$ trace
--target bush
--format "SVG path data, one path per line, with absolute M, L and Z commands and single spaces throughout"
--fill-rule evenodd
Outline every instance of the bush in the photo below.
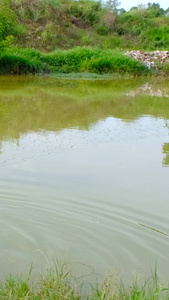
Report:
M 69 1 L 66 7 L 66 12 L 69 16 L 73 16 L 91 25 L 98 23 L 100 19 L 102 12 L 103 14 L 103 9 L 100 1 L 88 0 L 81 0 L 77 2 L 71 1 Z
M 99 25 L 97 28 L 97 33 L 101 35 L 107 35 L 109 31 L 108 26 L 105 24 L 101 24 L 103 25 Z
M 10 9 L 10 1 L 8 0 L 1 0 L 0 3 L 0 40 L 2 40 L 9 35 L 13 34 L 13 32 L 15 28 L 15 17 L 13 13 Z
M 0 73 L 3 74 L 9 74 L 7 73 L 14 74 L 23 74 L 32 73 L 34 74 L 38 72 L 42 69 L 42 66 L 40 62 L 36 61 L 31 61 L 25 58 L 17 56 L 11 55 L 5 55 L 0 58 Z
M 155 28 L 149 28 L 144 32 L 140 35 L 140 40 L 142 44 L 145 48 L 148 48 L 153 50 L 157 48 L 164 49 L 169 47 L 169 27 L 166 25 L 162 25 L 162 26 Z
M 79 72 L 89 72 L 102 74 L 105 73 L 111 73 L 115 72 L 122 73 L 129 73 L 135 75 L 141 75 L 148 74 L 149 71 L 145 65 L 122 54 L 109 50 L 102 50 L 98 48 L 88 48 L 79 47 L 69 50 L 65 50 L 63 51 L 59 50 L 49 54 L 41 54 L 40 52 L 33 49 L 22 49 L 14 48 L 7 51 L 0 59 L 0 74 L 8 73 L 17 74 L 22 74 L 44 72 L 64 73 Z
M 15 26 L 15 19 L 13 14 L 11 11 L 9 6 L 10 2 L 9 0 L 1 0 L 0 5 L 0 55 L 5 48 L 10 46 L 13 41 L 13 37 L 12 36 Z
M 117 53 L 110 50 L 103 50 L 96 48 L 92 49 L 88 48 L 82 48 L 78 47 L 70 50 L 58 51 L 41 57 L 41 60 L 44 64 L 44 61 L 50 70 L 51 67 L 53 71 L 58 72 L 86 72 L 105 73 L 109 73 L 118 72 L 123 73 L 127 72 L 135 75 L 139 75 L 148 74 L 149 71 L 145 65 L 122 54 Z
M 111 73 L 115 72 L 122 73 L 130 73 L 135 75 L 139 75 L 148 74 L 149 71 L 148 71 L 147 67 L 138 61 L 130 59 L 130 58 L 124 55 L 113 52 L 109 50 L 110 51 L 105 51 L 99 56 L 98 57 L 94 56 L 91 60 L 87 60 L 83 63 L 83 67 L 87 70 L 91 72 L 100 73 Z
M 38 51 L 34 49 L 28 48 L 20 49 L 16 47 L 14 47 L 12 48 L 7 50 L 6 53 L 6 54 L 13 55 L 29 59 L 29 60 L 34 59 L 39 59 L 41 57 L 41 53 Z

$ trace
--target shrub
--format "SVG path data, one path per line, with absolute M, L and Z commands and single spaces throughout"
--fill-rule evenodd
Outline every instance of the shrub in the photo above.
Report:
M 159 48 L 164 49 L 169 47 L 169 27 L 166 25 L 162 25 L 162 26 L 155 28 L 149 28 L 144 32 L 140 35 L 140 40 L 142 44 L 145 48 L 148 47 L 148 48 L 153 50 L 157 48 Z
M 15 48 L 7 50 L 4 55 L 0 59 L 0 73 L 24 74 L 28 73 L 49 72 L 49 71 L 57 73 L 84 72 L 97 73 L 101 74 L 106 73 L 114 73 L 112 72 L 124 73 L 126 72 L 135 75 L 141 75 L 148 74 L 149 71 L 145 65 L 122 54 L 114 51 L 108 50 L 102 50 L 98 48 L 88 48 L 78 47 L 70 50 L 66 50 L 62 51 L 60 50 L 53 52 L 49 54 L 41 54 L 40 52 L 33 49 L 21 49 Z
M 13 34 L 13 32 L 15 29 L 16 22 L 14 13 L 10 10 L 10 0 L 1 0 L 0 3 L 0 41 L 9 35 Z
M 11 11 L 9 6 L 10 2 L 9 0 L 1 0 L 0 5 L 0 55 L 5 48 L 10 46 L 13 41 L 13 39 L 12 34 L 14 33 L 15 25 L 15 19 L 14 15 Z
M 33 60 L 31 61 L 23 57 L 21 57 L 13 55 L 8 55 L 6 54 L 0 58 L 0 73 L 3 74 L 9 74 L 7 73 L 14 74 L 23 74 L 32 73 L 34 74 L 38 72 L 42 69 L 42 67 L 41 63 L 35 60 L 33 62 Z
M 87 70 L 91 72 L 100 73 L 111 73 L 115 72 L 122 73 L 130 73 L 135 75 L 139 75 L 148 74 L 148 70 L 146 66 L 139 62 L 140 61 L 133 60 L 126 56 L 121 54 L 115 53 L 109 50 L 110 51 L 103 51 L 103 53 L 99 56 L 93 56 L 91 60 L 87 60 L 83 63 L 83 67 Z
M 81 0 L 77 2 L 71 1 L 70 0 L 66 6 L 66 12 L 69 16 L 73 16 L 91 25 L 98 23 L 100 19 L 102 12 L 103 14 L 103 9 L 100 1 L 88 0 Z
M 80 71 L 86 72 L 105 73 L 109 73 L 118 72 L 123 73 L 127 72 L 135 75 L 139 75 L 148 74 L 149 71 L 145 65 L 122 54 L 117 53 L 110 50 L 103 50 L 96 48 L 92 49 L 79 47 L 69 50 L 61 51 L 57 51 L 50 54 L 45 55 L 41 57 L 41 61 L 46 63 L 47 66 L 56 72 L 82 72 Z

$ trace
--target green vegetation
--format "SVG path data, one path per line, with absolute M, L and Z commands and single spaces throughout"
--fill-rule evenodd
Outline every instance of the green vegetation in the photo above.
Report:
M 147 8 L 142 5 L 132 8 L 127 12 L 123 9 L 118 9 L 119 4 L 117 0 L 109 0 L 103 2 L 99 0 L 80 0 L 76 1 L 72 0 L 11 0 L 7 15 L 12 14 L 16 18 L 15 32 L 13 27 L 14 22 L 8 24 L 7 32 L 14 35 L 14 45 L 21 47 L 29 47 L 47 51 L 52 51 L 56 49 L 69 49 L 78 46 L 83 46 L 98 47 L 104 49 L 110 48 L 113 49 L 117 48 L 126 50 L 137 49 L 147 50 L 166 49 L 169 45 L 168 29 L 169 23 L 169 15 L 168 10 L 164 11 L 159 4 L 149 3 Z
M 31 277 L 31 272 L 24 281 L 21 277 L 17 279 L 11 276 L 3 281 L 0 286 L 0 299 L 5 300 L 5 299 L 12 300 L 48 300 L 46 299 L 55 300 L 59 300 L 63 299 L 78 300 L 82 299 L 101 300 L 105 299 L 114 300 L 150 300 L 169 299 L 168 289 L 158 281 L 156 270 L 150 279 L 144 281 L 135 279 L 131 284 L 130 288 L 125 288 L 122 282 L 119 284 L 118 275 L 113 273 L 107 276 L 102 286 L 91 286 L 87 288 L 84 287 L 85 282 L 76 278 L 67 270 L 67 266 L 55 264 L 54 268 L 50 268 L 45 276 L 41 276 L 39 280 L 32 282 Z
M 12 11 L 10 10 L 9 3 L 10 3 L 9 0 L 5 1 L 6 0 L 2 0 L 0 3 L 0 54 L 2 53 L 5 47 L 9 47 L 13 41 L 13 37 L 12 35 L 14 27 L 14 26 L 13 22 L 15 21 Z
M 87 72 L 100 74 L 107 73 L 129 73 L 135 75 L 146 75 L 150 73 L 144 65 L 125 56 L 124 51 L 133 49 L 152 50 L 159 49 L 166 50 L 169 45 L 169 15 L 168 10 L 164 11 L 158 4 L 154 4 L 149 3 L 147 8 L 142 5 L 132 8 L 128 13 L 123 9 L 118 9 L 120 3 L 116 0 L 107 0 L 107 2 L 103 2 L 99 0 L 81 0 L 77 1 L 71 0 L 2 0 L 0 4 L 0 74 L 6 74 L 47 73 L 52 72 L 56 73 Z M 164 67 L 160 65 L 161 74 L 168 74 L 168 66 L 165 62 Z
M 129 73 L 135 75 L 145 75 L 149 73 L 149 71 L 147 67 L 141 63 L 128 57 L 121 53 L 117 53 L 117 51 L 105 50 L 101 50 L 97 48 L 91 48 L 78 47 L 68 50 L 58 50 L 53 52 L 49 54 L 43 54 L 35 50 L 29 49 L 22 49 L 14 48 L 6 50 L 4 54 L 0 58 L 0 74 L 6 74 L 10 73 L 14 74 L 35 73 L 41 72 L 48 73 L 50 72 L 57 73 L 86 72 L 102 74 L 105 73 Z

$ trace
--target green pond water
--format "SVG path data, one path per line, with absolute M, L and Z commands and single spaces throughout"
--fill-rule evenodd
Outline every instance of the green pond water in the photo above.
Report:
M 1 277 L 10 273 L 28 273 L 31 263 L 35 273 L 41 272 L 56 259 L 63 260 L 67 259 L 78 272 L 84 276 L 97 275 L 101 277 L 112 267 L 117 267 L 124 276 L 129 277 L 139 272 L 148 274 L 157 262 L 158 274 L 164 278 L 169 278 L 169 139 L 169 81 L 156 79 L 143 79 L 81 80 L 74 80 L 43 77 L 0 77 L 0 267 Z

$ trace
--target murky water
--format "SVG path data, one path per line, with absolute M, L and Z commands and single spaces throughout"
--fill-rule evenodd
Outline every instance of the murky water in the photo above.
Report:
M 0 255 L 0 266 L 1 274 L 27 272 L 32 262 L 35 272 L 39 272 L 55 259 L 67 259 L 84 274 L 96 273 L 102 275 L 111 267 L 117 266 L 124 275 L 131 275 L 137 272 L 149 272 L 157 261 L 159 273 L 165 277 L 169 276 L 168 262 L 169 258 L 169 97 L 169 81 L 158 82 L 135 79 L 129 80 L 91 81 L 25 77 L 0 77 Z

